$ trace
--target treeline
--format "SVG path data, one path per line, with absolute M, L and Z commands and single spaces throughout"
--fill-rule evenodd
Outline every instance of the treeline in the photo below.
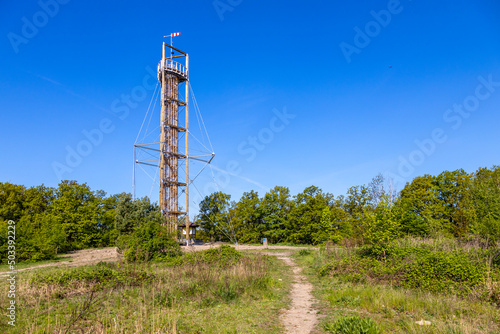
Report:
M 358 243 L 381 244 L 402 236 L 430 237 L 441 235 L 459 238 L 478 237 L 492 243 L 500 241 L 500 167 L 496 166 L 490 169 L 482 167 L 470 175 L 463 170 L 446 171 L 436 176 L 426 175 L 417 177 L 405 185 L 401 192 L 396 192 L 390 181 L 378 174 L 368 185 L 351 187 L 345 196 L 336 197 L 314 186 L 309 187 L 295 196 L 291 196 L 288 188 L 277 186 L 260 198 L 256 191 L 245 192 L 238 202 L 231 201 L 229 195 L 219 192 L 207 196 L 200 204 L 200 213 L 196 220 L 203 231 L 199 234 L 206 240 L 236 240 L 241 243 L 257 243 L 266 238 L 273 243 L 320 244 L 329 241 L 338 243 L 344 240 Z
M 347 242 L 378 244 L 406 235 L 421 237 L 443 235 L 460 238 L 479 237 L 490 243 L 500 241 L 500 166 L 489 169 L 483 167 L 470 175 L 461 170 L 417 177 L 399 192 L 395 191 L 390 182 L 379 175 L 367 185 L 351 187 L 345 196 L 336 197 L 313 186 L 292 197 L 288 188 L 277 186 L 261 197 L 255 191 L 245 192 L 238 202 L 232 201 L 229 195 L 219 192 L 207 196 L 200 204 L 200 211 L 195 221 L 202 227 L 197 235 L 206 241 L 217 240 L 245 243 L 259 243 L 265 237 L 272 243 L 320 244 L 329 241 L 336 243 Z M 14 220 L 16 233 L 16 261 L 51 259 L 60 253 L 93 247 L 120 246 L 129 260 L 146 259 L 168 256 L 163 250 L 173 247 L 172 239 L 161 225 L 163 221 L 158 205 L 145 198 L 133 200 L 131 194 L 124 193 L 107 196 L 105 192 L 91 190 L 89 186 L 72 181 L 63 181 L 55 188 L 41 186 L 28 188 L 10 183 L 0 183 L 0 260 L 5 264 L 8 253 L 8 220 Z
M 62 181 L 56 189 L 42 186 L 28 188 L 10 183 L 0 183 L 0 260 L 5 264 L 8 252 L 8 220 L 15 221 L 15 249 L 17 261 L 36 261 L 54 258 L 58 254 L 80 249 L 118 245 L 125 250 L 128 258 L 156 256 L 155 250 L 169 244 L 170 240 L 161 225 L 162 219 L 158 205 L 147 198 L 132 200 L 131 194 L 124 193 L 109 196 L 103 191 L 92 191 L 88 185 L 70 181 Z

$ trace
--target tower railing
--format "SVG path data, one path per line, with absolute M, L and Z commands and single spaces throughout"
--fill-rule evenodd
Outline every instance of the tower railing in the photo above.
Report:
M 163 65 L 161 60 L 158 65 L 158 70 L 161 81 L 161 70 L 166 70 L 170 72 L 172 72 L 179 75 L 185 79 L 189 78 L 188 77 L 188 71 L 186 67 L 182 64 L 178 62 L 174 61 L 170 59 L 165 59 Z

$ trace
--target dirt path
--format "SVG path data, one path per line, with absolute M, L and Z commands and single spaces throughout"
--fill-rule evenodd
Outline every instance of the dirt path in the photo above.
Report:
M 62 255 L 61 257 L 63 260 L 46 264 L 36 265 L 29 267 L 17 269 L 16 272 L 21 272 L 40 268 L 49 267 L 72 267 L 95 264 L 102 261 L 105 262 L 110 262 L 118 260 L 119 256 L 116 247 L 107 247 L 109 248 L 95 249 L 88 249 L 76 251 L 71 253 Z M 7 276 L 7 271 L 0 272 L 0 277 Z
M 289 310 L 284 310 L 281 316 L 281 320 L 285 327 L 287 334 L 307 334 L 312 333 L 317 321 L 317 310 L 314 309 L 313 304 L 315 300 L 312 294 L 313 286 L 302 273 L 302 269 L 290 258 L 289 253 L 267 253 L 276 256 L 285 262 L 293 270 L 294 278 L 290 294 L 292 301 L 291 306 Z

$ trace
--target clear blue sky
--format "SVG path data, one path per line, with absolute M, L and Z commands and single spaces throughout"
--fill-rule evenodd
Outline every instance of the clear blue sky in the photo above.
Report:
M 63 174 L 63 179 L 73 179 L 109 193 L 132 192 L 132 147 L 153 93 L 149 89 L 147 97 L 128 107 L 129 115 L 120 118 L 111 111 L 123 94 L 130 95 L 134 88 L 142 85 L 149 65 L 154 70 L 161 55 L 162 36 L 178 31 L 182 33 L 173 43 L 190 54 L 192 84 L 217 156 L 216 164 L 221 170 L 237 166 L 232 176 L 220 180 L 223 190 L 238 199 L 244 191 L 255 189 L 261 194 L 275 185 L 288 186 L 294 194 L 313 184 L 336 195 L 344 194 L 348 187 L 368 183 L 379 171 L 395 178 L 401 187 L 415 176 L 463 168 L 468 172 L 500 163 L 500 19 L 500 4 L 496 1 L 358 1 L 354 2 L 277 0 L 273 1 L 228 0 L 212 1 L 59 1 L 57 8 L 52 1 L 40 1 L 43 5 L 35 1 L 1 1 L 0 6 L 0 55 L 1 59 L 0 90 L 1 132 L 0 181 L 20 184 L 56 186 L 60 182 L 53 168 L 55 161 L 65 165 L 68 147 L 75 149 L 85 138 L 83 131 L 97 130 L 103 121 L 108 132 L 75 167 Z M 149 183 L 138 186 L 138 195 L 149 195 Z M 282 117 L 285 109 L 290 118 L 275 119 L 277 111 Z

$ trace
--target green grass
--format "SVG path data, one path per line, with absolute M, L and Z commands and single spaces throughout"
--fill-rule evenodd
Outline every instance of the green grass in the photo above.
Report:
M 36 267 L 41 265 L 60 262 L 65 261 L 72 262 L 72 260 L 69 256 L 65 256 L 61 255 L 52 260 L 47 260 L 34 262 L 30 261 L 25 261 L 18 263 L 16 263 L 16 269 L 22 269 Z M 0 266 L 0 274 L 5 273 L 11 271 L 8 264 L 3 264 L 1 265 Z
M 282 329 L 279 319 L 279 311 L 289 303 L 287 296 L 291 281 L 290 271 L 274 257 L 257 254 L 227 252 L 223 254 L 211 250 L 194 254 L 184 254 L 184 260 L 173 263 L 144 263 L 140 264 L 112 263 L 69 269 L 43 268 L 19 273 L 17 290 L 18 294 L 17 325 L 11 333 L 77 333 L 81 332 L 102 333 L 281 333 Z M 8 297 L 4 293 L 0 298 L 1 305 L 6 305 Z M 8 330 L 4 325 L 0 332 Z M 2 281 L 2 289 L 7 287 Z
M 279 246 L 296 247 L 310 247 L 310 245 L 300 244 L 293 243 L 289 242 L 281 242 L 277 243 L 269 243 L 269 246 Z M 313 247 L 312 245 L 311 247 Z
M 289 249 L 275 249 L 263 248 L 261 249 L 243 250 L 240 252 L 256 253 L 260 253 L 264 254 L 269 253 L 276 253 L 293 252 L 297 250 Z
M 371 319 L 378 327 L 381 333 L 461 333 L 465 334 L 474 333 L 500 333 L 500 309 L 494 305 L 474 295 L 460 296 L 453 294 L 438 293 L 419 288 L 398 287 L 390 281 L 362 279 L 356 281 L 348 279 L 341 274 L 335 275 L 319 275 L 320 270 L 334 258 L 349 258 L 354 257 L 358 250 L 348 249 L 333 249 L 329 251 L 322 249 L 315 250 L 310 254 L 295 254 L 296 262 L 305 268 L 304 272 L 315 287 L 313 292 L 319 301 L 320 312 L 323 316 L 320 326 L 325 333 L 336 333 L 333 329 L 336 322 L 349 317 L 358 317 L 362 319 Z M 431 321 L 430 325 L 418 325 L 416 322 L 422 320 Z
M 369 318 L 364 318 L 356 315 L 354 316 L 348 316 L 340 317 L 333 323 L 327 323 L 323 325 L 324 330 L 330 333 L 337 334 L 379 334 L 380 330 L 373 320 Z

